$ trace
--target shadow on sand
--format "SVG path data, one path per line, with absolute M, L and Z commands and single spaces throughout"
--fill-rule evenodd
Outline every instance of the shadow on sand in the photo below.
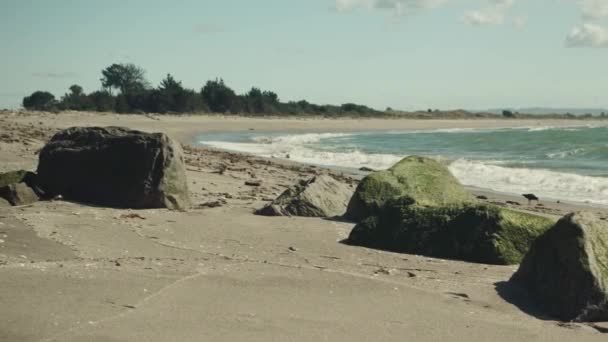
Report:
M 530 294 L 518 284 L 512 281 L 502 281 L 494 284 L 496 292 L 500 297 L 509 303 L 514 305 L 527 314 L 541 320 L 551 321 L 556 319 L 542 312 L 541 308 L 536 304 Z

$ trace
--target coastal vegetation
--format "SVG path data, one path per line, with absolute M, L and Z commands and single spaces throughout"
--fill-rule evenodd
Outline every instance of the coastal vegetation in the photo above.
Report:
M 387 112 L 382 112 L 366 106 L 352 103 L 338 105 L 320 105 L 311 103 L 305 100 L 282 102 L 276 92 L 253 87 L 244 94 L 238 94 L 220 78 L 207 81 L 200 90 L 187 89 L 169 73 L 156 87 L 150 85 L 145 76 L 145 70 L 133 64 L 113 64 L 102 70 L 101 85 L 103 89 L 86 94 L 81 86 L 76 84 L 69 87 L 69 91 L 59 99 L 47 91 L 37 91 L 23 99 L 23 107 L 29 110 L 54 111 L 69 110 L 126 113 L 153 113 L 170 114 L 193 113 L 213 113 L 259 115 L 298 115 L 303 114 L 327 116 L 363 116 L 394 115 Z
M 129 63 L 121 64 L 115 63 L 102 70 L 100 79 L 101 89 L 85 93 L 83 87 L 77 84 L 69 86 L 69 91 L 59 98 L 47 91 L 38 90 L 23 98 L 22 103 L 23 107 L 28 110 L 57 112 L 68 110 L 142 114 L 147 113 L 170 114 L 190 114 L 211 113 L 252 116 L 280 116 L 371 117 L 429 119 L 490 118 L 519 119 L 532 118 L 557 118 L 561 119 L 576 118 L 607 118 L 606 113 L 602 113 L 595 116 L 590 113 L 578 115 L 569 113 L 561 114 L 531 114 L 521 113 L 510 109 L 501 111 L 491 110 L 481 112 L 477 111 L 428 109 L 416 111 L 402 111 L 388 107 L 384 110 L 380 110 L 356 103 L 345 103 L 340 105 L 312 103 L 304 99 L 296 101 L 281 101 L 276 92 L 259 88 L 254 86 L 243 94 L 239 94 L 220 78 L 206 81 L 200 89 L 191 89 L 186 87 L 169 73 L 157 86 L 153 86 L 146 78 L 146 71 L 139 66 Z

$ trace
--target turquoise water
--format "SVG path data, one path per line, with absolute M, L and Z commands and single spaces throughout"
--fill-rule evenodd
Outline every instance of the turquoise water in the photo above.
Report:
M 477 129 L 460 129 L 425 131 L 300 134 L 270 133 L 256 133 L 206 134 L 199 137 L 201 144 L 225 149 L 246 152 L 268 157 L 289 158 L 296 161 L 323 165 L 358 168 L 365 166 L 377 169 L 387 168 L 403 157 L 409 155 L 423 155 L 445 160 L 450 163 L 450 170 L 463 184 L 508 193 L 534 192 L 548 198 L 600 204 L 608 204 L 608 127 L 578 127 L 564 128 L 537 127 L 525 128 L 485 130 Z

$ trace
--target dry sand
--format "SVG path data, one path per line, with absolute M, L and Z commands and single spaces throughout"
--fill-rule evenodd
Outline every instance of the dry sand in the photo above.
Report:
M 525 294 L 506 282 L 517 267 L 476 264 L 380 251 L 341 244 L 354 224 L 324 219 L 287 217 L 269 218 L 251 214 L 296 180 L 321 172 L 330 172 L 355 186 L 356 179 L 335 171 L 217 151 L 187 148 L 188 176 L 195 208 L 183 213 L 163 210 L 125 210 L 96 207 L 62 201 L 39 202 L 29 206 L 0 209 L 0 341 L 436 341 L 606 341 L 606 325 L 560 323 L 543 316 Z M 210 131 L 336 131 L 384 129 L 412 129 L 590 124 L 590 121 L 472 120 L 344 120 L 259 119 L 210 117 L 155 117 L 73 113 L 52 114 L 2 113 L 0 117 L 0 172 L 18 168 L 36 169 L 36 152 L 56 129 L 78 125 L 119 125 L 149 131 L 165 131 L 187 144 L 195 133 Z M 535 208 L 522 202 L 521 210 L 543 211 L 549 215 L 560 215 L 574 208 L 558 203 Z M 251 187 L 243 184 L 250 178 L 262 179 L 262 187 Z M 486 193 L 492 202 L 504 203 L 506 196 Z M 216 173 L 222 164 L 228 168 L 223 175 Z

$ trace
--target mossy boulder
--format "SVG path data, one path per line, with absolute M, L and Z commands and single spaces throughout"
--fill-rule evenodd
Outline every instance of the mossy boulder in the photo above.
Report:
M 9 207 L 11 206 L 11 203 L 6 200 L 7 199 L 1 198 L 0 199 L 0 208 Z
M 300 181 L 296 184 L 286 190 L 272 202 L 256 212 L 257 215 L 274 216 L 293 216 L 316 217 L 330 217 L 343 215 L 346 209 L 347 204 L 354 191 L 346 184 L 338 181 L 328 175 L 319 175 L 309 179 Z
M 354 227 L 348 239 L 350 244 L 405 253 L 491 264 L 516 264 L 520 262 L 534 240 L 553 225 L 554 220 L 530 214 L 499 208 L 495 206 L 472 203 L 463 203 L 444 206 L 419 206 L 413 198 L 403 197 L 396 200 L 391 200 L 380 210 L 378 215 L 368 217 Z
M 180 144 L 162 133 L 146 133 L 119 127 L 72 127 L 55 134 L 39 153 L 38 178 L 40 187 L 51 195 L 61 195 L 67 199 L 114 207 L 135 208 L 157 208 L 184 209 L 190 205 L 183 154 Z
M 366 218 L 377 214 L 387 201 L 405 196 L 414 200 L 417 204 L 425 206 L 443 206 L 474 202 L 473 198 L 452 174 L 443 163 L 426 157 L 410 156 L 402 160 L 387 170 L 374 172 L 364 178 L 358 186 L 348 205 L 346 217 L 358 222 Z
M 36 174 L 23 170 L 16 171 L 12 171 L 4 173 L 0 173 L 0 198 L 3 200 L 0 206 L 6 206 L 6 202 L 12 205 L 23 205 L 32 203 L 38 201 L 39 197 L 43 193 L 36 187 Z
M 0 173 L 0 187 L 8 186 L 9 185 L 19 183 L 24 181 L 29 172 L 24 170 L 19 170 L 17 171 L 11 171 L 3 173 Z
M 561 219 L 550 229 L 536 240 L 522 262 L 518 270 L 513 276 L 511 281 L 522 284 L 531 292 L 532 296 L 550 315 L 566 321 L 608 321 L 608 223 L 597 218 L 592 213 L 584 212 L 568 214 Z

